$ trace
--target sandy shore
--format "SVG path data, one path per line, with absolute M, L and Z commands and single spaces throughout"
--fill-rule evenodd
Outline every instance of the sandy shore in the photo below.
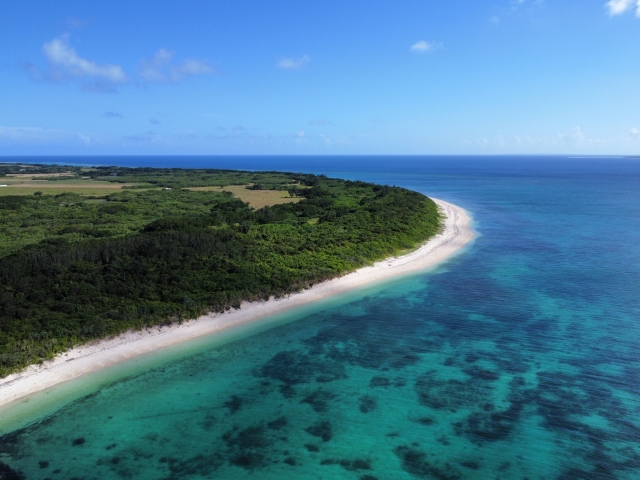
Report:
M 450 257 L 472 240 L 474 236 L 470 223 L 471 219 L 464 210 L 450 203 L 434 199 L 446 215 L 444 231 L 410 254 L 377 262 L 372 266 L 363 268 L 339 278 L 324 282 L 304 291 L 285 298 L 263 302 L 244 302 L 240 309 L 222 314 L 210 314 L 182 324 L 135 332 L 128 332 L 117 337 L 76 348 L 40 366 L 32 366 L 22 372 L 0 379 L 0 406 L 55 385 L 134 357 L 236 326 L 270 316 L 353 289 L 391 278 L 425 270 L 438 264 Z

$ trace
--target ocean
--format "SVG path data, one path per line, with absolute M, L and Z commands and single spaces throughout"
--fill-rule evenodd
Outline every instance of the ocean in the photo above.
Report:
M 4 158 L 0 160 L 85 164 L 302 171 L 405 187 L 460 205 L 471 213 L 478 236 L 472 245 L 435 270 L 365 288 L 218 338 L 206 338 L 134 361 L 46 392 L 0 412 L 0 479 L 9 468 L 29 479 L 283 479 L 590 479 L 640 479 L 640 159 L 543 157 L 380 157 L 134 157 Z

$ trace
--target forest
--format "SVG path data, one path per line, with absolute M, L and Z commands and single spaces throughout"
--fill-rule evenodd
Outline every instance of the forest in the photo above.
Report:
M 281 297 L 415 247 L 437 233 L 441 227 L 441 216 L 434 202 L 422 194 L 402 188 L 295 173 L 102 167 L 94 168 L 39 166 L 28 171 L 43 175 L 63 172 L 92 181 L 126 182 L 129 186 L 104 195 L 81 195 L 71 192 L 48 195 L 44 189 L 29 195 L 0 195 L 0 376 L 5 376 L 30 364 L 39 363 L 77 345 L 127 331 L 192 319 L 208 312 L 220 312 L 240 306 L 241 302 Z M 279 190 L 299 201 L 254 208 L 223 189 L 230 185 L 245 185 L 247 189 Z M 0 164 L 0 175 L 11 175 L 17 167 Z M 186 187 L 223 187 L 216 190 L 190 190 Z

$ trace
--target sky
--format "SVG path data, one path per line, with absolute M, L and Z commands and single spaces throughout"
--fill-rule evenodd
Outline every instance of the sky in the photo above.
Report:
M 169 1 L 4 1 L 0 7 L 0 155 L 109 155 L 184 154 L 195 155 L 544 154 L 639 155 L 640 148 L 640 0 L 400 0 L 317 0 L 264 2 L 247 0 Z

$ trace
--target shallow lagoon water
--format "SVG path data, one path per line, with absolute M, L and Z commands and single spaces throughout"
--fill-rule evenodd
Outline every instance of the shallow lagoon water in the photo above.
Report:
M 249 158 L 237 167 L 302 170 L 405 186 L 458 204 L 472 212 L 481 235 L 472 247 L 437 270 L 367 289 L 273 322 L 265 331 L 239 333 L 227 343 L 207 339 L 105 374 L 101 381 L 68 384 L 69 395 L 45 407 L 34 399 L 19 412 L 29 423 L 18 429 L 5 427 L 0 438 L 0 461 L 26 478 L 221 478 L 486 479 L 632 479 L 640 477 L 640 196 L 640 163 L 628 160 L 410 158 L 402 159 L 377 158 L 374 168 L 359 158 L 266 160 Z M 229 168 L 230 159 L 183 159 L 182 167 L 199 162 Z M 4 423 L 17 412 L 3 409 Z

